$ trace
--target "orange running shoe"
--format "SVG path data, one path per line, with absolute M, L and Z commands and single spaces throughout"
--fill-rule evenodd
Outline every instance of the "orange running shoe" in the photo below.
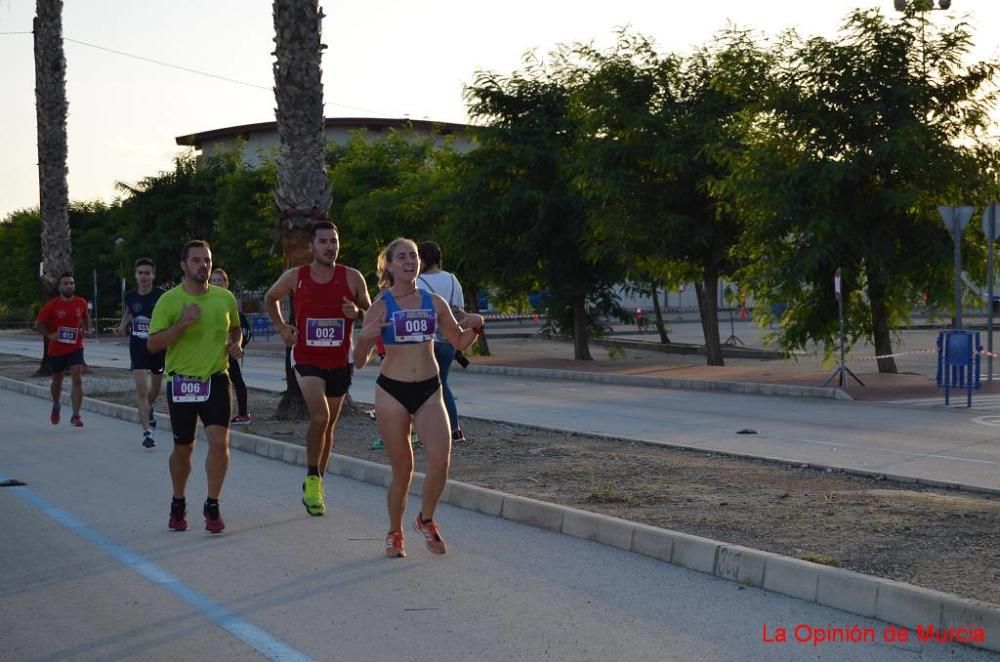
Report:
M 432 520 L 424 521 L 421 512 L 416 519 L 414 525 L 415 530 L 424 536 L 427 548 L 434 554 L 441 555 L 445 554 L 447 550 L 446 544 L 443 538 L 440 534 L 437 524 Z
M 406 557 L 406 553 L 404 547 L 404 537 L 402 532 L 390 532 L 386 535 L 385 544 L 385 556 L 389 558 L 395 558 Z

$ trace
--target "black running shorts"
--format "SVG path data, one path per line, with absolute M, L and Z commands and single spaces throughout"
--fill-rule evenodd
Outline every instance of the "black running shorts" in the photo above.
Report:
M 306 364 L 296 364 L 293 369 L 302 377 L 317 377 L 324 380 L 326 397 L 342 397 L 348 392 L 352 379 L 353 365 L 330 369 L 325 369 Z
M 171 377 L 165 378 L 169 413 L 175 444 L 185 445 L 193 443 L 195 439 L 198 419 L 200 418 L 205 428 L 215 425 L 228 428 L 231 418 L 230 380 L 227 373 L 221 372 L 212 376 L 209 398 L 203 402 L 192 403 L 184 402 L 174 403 L 173 398 Z

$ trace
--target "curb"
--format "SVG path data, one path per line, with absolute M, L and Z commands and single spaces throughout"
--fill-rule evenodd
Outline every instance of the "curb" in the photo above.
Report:
M 793 397 L 802 397 L 854 401 L 853 396 L 841 389 L 829 387 L 794 385 L 775 383 L 719 381 L 648 377 L 583 371 L 533 368 L 509 366 L 472 365 L 465 371 L 475 374 L 489 374 L 632 386 L 651 388 L 725 392 Z M 274 358 L 284 358 L 285 353 L 260 350 L 250 350 L 247 355 Z
M 474 365 L 466 370 L 472 373 L 533 377 L 550 379 L 658 388 L 705 391 L 721 391 L 737 393 L 833 399 L 852 401 L 855 399 L 848 393 L 836 388 L 753 382 L 714 381 L 700 380 L 647 377 L 579 371 L 501 366 L 490 366 Z
M 951 628 L 982 628 L 984 641 L 955 642 L 1000 653 L 1000 608 L 978 601 L 877 577 L 634 522 L 450 480 L 446 484 L 441 500 L 449 505 L 607 545 L 748 586 L 754 587 L 915 630 L 919 626 L 933 626 L 935 630 Z M 305 464 L 305 447 L 242 432 L 230 430 L 230 447 L 299 466 Z M 389 466 L 334 453 L 331 473 L 384 487 L 388 485 L 392 474 Z M 136 408 L 84 397 L 83 409 L 123 420 L 137 422 Z M 0 376 L 0 388 L 48 400 L 48 388 Z M 411 493 L 419 496 L 425 475 L 414 472 Z M 157 414 L 164 430 L 170 430 L 168 415 Z

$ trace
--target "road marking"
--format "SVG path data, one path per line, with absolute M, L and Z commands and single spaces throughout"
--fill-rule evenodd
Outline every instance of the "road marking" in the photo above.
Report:
M 271 660 L 297 662 L 313 659 L 227 609 L 203 594 L 187 586 L 176 577 L 140 555 L 95 531 L 73 515 L 56 507 L 26 487 L 8 488 L 23 500 L 81 537 L 103 549 L 138 574 L 154 584 L 160 585 L 228 632 Z M 7 478 L 0 473 L 0 482 Z
M 971 419 L 973 423 L 988 426 L 1000 427 L 1000 416 L 996 415 L 989 415 L 985 416 L 976 417 Z

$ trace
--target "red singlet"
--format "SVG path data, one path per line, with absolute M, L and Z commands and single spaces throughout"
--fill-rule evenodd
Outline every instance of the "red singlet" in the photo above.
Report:
M 353 321 L 344 317 L 342 306 L 345 298 L 356 303 L 355 297 L 348 284 L 347 267 L 335 263 L 332 280 L 321 284 L 311 279 L 310 264 L 299 267 L 297 284 L 294 294 L 295 324 L 298 331 L 298 340 L 293 349 L 293 363 L 313 366 L 324 369 L 342 368 L 348 366 Z

